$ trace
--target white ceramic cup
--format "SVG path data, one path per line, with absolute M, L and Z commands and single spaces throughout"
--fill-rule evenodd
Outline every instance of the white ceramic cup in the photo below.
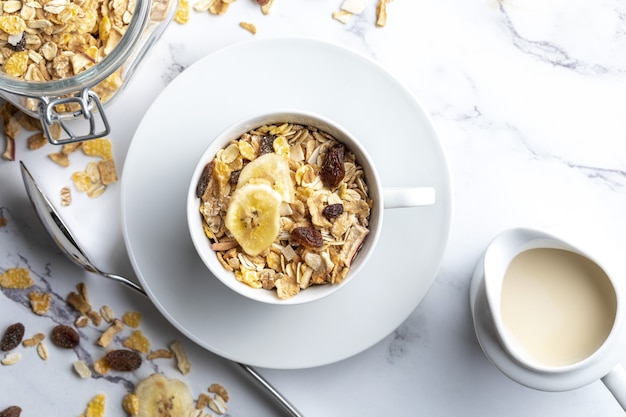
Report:
M 245 118 L 229 127 L 212 140 L 200 158 L 190 180 L 187 201 L 187 215 L 189 230 L 193 243 L 200 257 L 213 275 L 229 288 L 246 297 L 260 302 L 285 305 L 301 304 L 321 299 L 333 293 L 351 282 L 365 264 L 374 250 L 382 228 L 384 208 L 415 207 L 435 204 L 435 190 L 428 186 L 393 188 L 382 188 L 377 170 L 362 144 L 351 134 L 339 125 L 328 119 L 310 112 L 289 110 L 278 110 Z M 356 155 L 356 160 L 363 169 L 369 189 L 369 195 L 373 202 L 369 222 L 369 234 L 351 266 L 347 277 L 340 284 L 312 286 L 303 290 L 294 297 L 284 300 L 279 299 L 274 291 L 252 288 L 246 284 L 236 280 L 233 272 L 228 271 L 220 264 L 214 250 L 210 248 L 211 243 L 204 233 L 199 208 L 199 200 L 196 196 L 196 187 L 204 168 L 214 157 L 216 153 L 231 141 L 238 138 L 244 133 L 264 125 L 282 123 L 286 122 L 312 126 L 329 133 Z
M 624 301 L 620 282 L 612 277 L 600 263 L 588 254 L 557 236 L 538 230 L 526 228 L 516 228 L 505 231 L 497 236 L 489 245 L 476 269 L 472 284 L 472 310 L 477 330 L 487 319 L 492 332 L 497 335 L 498 345 L 483 341 L 481 346 L 487 355 L 504 372 L 512 379 L 532 388 L 555 391 L 577 388 L 598 380 L 603 382 L 623 408 L 626 408 L 626 373 L 619 361 L 620 355 L 625 344 L 624 325 Z M 608 281 L 602 283 L 606 293 L 606 302 L 615 305 L 614 315 L 606 324 L 610 329 L 597 349 L 585 357 L 572 363 L 556 365 L 547 365 L 528 355 L 520 345 L 503 319 L 502 311 L 503 285 L 505 275 L 511 263 L 518 255 L 532 249 L 558 249 L 571 252 L 589 260 L 603 272 L 598 279 Z M 481 296 L 485 300 L 483 312 L 479 304 Z M 504 358 L 498 350 L 502 350 L 508 359 Z M 476 316 L 483 313 L 483 317 Z

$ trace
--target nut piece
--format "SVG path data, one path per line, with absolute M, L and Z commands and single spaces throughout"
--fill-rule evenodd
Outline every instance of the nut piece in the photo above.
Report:
M 86 364 L 81 359 L 73 363 L 73 368 L 78 375 L 83 379 L 91 377 L 92 374 L 90 370 Z
M 216 394 L 223 398 L 224 401 L 227 402 L 229 401 L 229 395 L 226 389 L 220 384 L 214 383 L 208 388 L 208 392 Z
M 66 349 L 73 349 L 79 345 L 80 339 L 79 335 L 77 331 L 71 327 L 64 325 L 58 325 L 53 328 L 51 335 L 51 339 L 54 344 L 59 347 Z
M 187 374 L 190 370 L 191 366 L 185 351 L 183 347 L 181 342 L 178 340 L 170 345 L 170 347 L 175 357 L 177 362 L 177 366 L 179 370 L 183 375 Z
M 19 322 L 11 325 L 7 328 L 0 342 L 0 350 L 7 352 L 12 350 L 16 348 L 22 341 L 24 335 L 25 329 L 24 325 Z
M 96 342 L 99 345 L 103 347 L 108 347 L 112 340 L 115 335 L 124 329 L 124 324 L 118 319 L 114 319 L 114 320 L 110 327 L 106 329 Z

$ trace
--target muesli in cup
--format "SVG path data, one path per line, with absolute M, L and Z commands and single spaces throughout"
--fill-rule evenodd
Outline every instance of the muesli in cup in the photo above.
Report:
M 340 283 L 346 276 L 353 260 L 369 233 L 368 225 L 372 204 L 363 170 L 353 153 L 331 135 L 314 127 L 290 123 L 261 126 L 243 134 L 218 151 L 202 172 L 196 189 L 204 232 L 223 267 L 233 272 L 236 279 L 254 288 L 276 291 L 277 296 L 281 299 L 291 298 L 310 286 Z

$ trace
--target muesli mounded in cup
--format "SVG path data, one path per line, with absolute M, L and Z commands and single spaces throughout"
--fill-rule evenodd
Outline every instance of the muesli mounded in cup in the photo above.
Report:
M 254 288 L 275 290 L 280 299 L 290 298 L 312 285 L 338 284 L 346 277 L 352 261 L 369 233 L 368 225 L 372 204 L 363 170 L 353 153 L 331 135 L 314 127 L 288 123 L 261 126 L 243 134 L 216 153 L 215 157 L 206 165 L 197 185 L 196 195 L 200 200 L 200 210 L 204 231 L 225 270 L 233 271 L 236 279 Z

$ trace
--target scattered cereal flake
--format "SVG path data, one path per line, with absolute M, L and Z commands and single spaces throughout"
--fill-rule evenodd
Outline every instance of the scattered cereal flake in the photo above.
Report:
M 97 166 L 101 180 L 102 184 L 107 185 L 117 182 L 118 179 L 114 159 L 105 159 L 107 160 L 102 160 L 98 162 Z
M 223 399 L 218 395 L 217 395 L 213 398 L 209 398 L 209 403 L 208 401 L 209 408 L 219 415 L 224 415 L 227 411 L 227 407 Z
M 61 206 L 66 207 L 70 205 L 72 201 L 71 192 L 70 188 L 68 187 L 62 187 L 60 192 L 61 200 Z
M 20 361 L 21 357 L 21 356 L 20 352 L 10 352 L 6 354 L 5 354 L 4 358 L 0 361 L 3 365 L 13 365 Z
M 208 406 L 209 402 L 213 399 L 210 396 L 205 393 L 200 393 L 197 400 L 196 404 L 196 408 L 199 409 L 203 409 Z
M 376 8 L 376 26 L 379 27 L 383 27 L 386 25 L 387 21 L 387 12 L 386 7 L 390 0 L 378 0 L 378 2 Z
M 101 157 L 103 159 L 113 159 L 112 148 L 112 142 L 107 138 L 97 138 L 89 140 L 83 142 L 82 146 L 82 150 L 86 155 L 91 156 Z
M 142 317 L 141 313 L 133 311 L 129 311 L 125 313 L 124 313 L 122 317 L 122 319 L 123 323 L 130 327 L 137 328 L 140 324 Z
M 231 3 L 224 0 L 215 0 L 208 9 L 209 13 L 213 14 L 214 15 L 221 15 L 225 14 L 228 10 Z
M 151 360 L 160 358 L 164 358 L 168 359 L 174 357 L 174 355 L 172 351 L 168 349 L 158 349 L 154 351 L 153 351 L 147 355 L 146 359 Z
M 91 377 L 92 374 L 91 371 L 84 361 L 80 360 L 73 362 L 73 368 L 78 375 L 83 379 Z
M 105 409 L 105 402 L 106 398 L 104 394 L 97 394 L 88 404 L 84 414 L 85 414 L 85 417 L 104 417 Z
M 188 0 L 179 0 L 178 6 L 175 13 L 174 19 L 177 23 L 181 24 L 185 24 L 189 21 L 190 17 L 190 9 Z
M 109 373 L 111 370 L 105 355 L 103 357 L 95 361 L 93 365 L 94 371 L 101 375 L 105 375 Z
M 341 10 L 343 10 L 349 12 L 353 14 L 359 14 L 363 12 L 365 10 L 366 4 L 365 0 L 344 0 L 341 6 Z
M 253 23 L 245 22 L 243 22 L 243 21 L 239 23 L 239 26 L 251 33 L 253 35 L 257 33 L 257 29 L 255 25 Z
M 87 312 L 87 316 L 96 327 L 100 326 L 101 322 L 102 322 L 102 318 L 98 312 L 94 310 L 91 310 Z
M 87 173 L 83 171 L 77 171 L 72 174 L 71 178 L 77 190 L 85 192 L 89 190 L 93 184 L 91 181 L 91 179 Z
M 92 183 L 97 183 L 101 182 L 101 178 L 100 171 L 98 167 L 99 164 L 93 161 L 92 161 L 87 164 L 87 165 L 85 169 L 85 173 L 90 177 Z
M 169 345 L 175 357 L 177 362 L 177 366 L 179 370 L 183 375 L 187 374 L 190 370 L 191 366 L 185 351 L 181 342 L 178 340 Z
M 290 147 L 286 138 L 286 137 L 281 135 L 281 136 L 276 137 L 276 138 L 273 142 L 273 148 L 275 153 L 285 158 L 289 158 L 290 152 Z
M 124 329 L 124 323 L 118 319 L 114 319 L 110 327 L 105 330 L 96 342 L 99 346 L 108 347 L 112 340 L 115 335 Z
M 263 4 L 261 6 L 262 13 L 267 16 L 270 12 L 273 6 L 274 2 L 274 0 L 270 0 L 268 1 L 267 1 Z
M 87 196 L 90 198 L 96 198 L 103 194 L 106 189 L 106 185 L 99 183 L 97 184 L 93 184 L 87 191 Z
M 108 323 L 111 323 L 114 319 L 115 317 L 113 311 L 111 307 L 107 305 L 103 305 L 100 309 L 100 314 L 103 319 Z
M 31 291 L 28 295 L 31 307 L 34 313 L 38 315 L 43 315 L 49 310 L 51 303 L 51 293 L 43 293 L 36 291 Z
M 0 227 L 5 227 L 8 223 L 7 219 L 5 218 L 7 217 L 1 216 L 0 217 Z
M 29 270 L 24 268 L 10 268 L 0 275 L 0 286 L 4 288 L 11 289 L 24 289 L 32 287 L 34 284 L 34 282 L 30 276 Z
M 124 396 L 123 400 L 123 404 L 122 404 L 124 409 L 129 415 L 133 416 L 137 416 L 139 413 L 139 398 L 135 394 L 129 393 Z
M 37 344 L 37 352 L 41 359 L 45 361 L 46 360 L 48 359 L 49 355 L 47 345 L 42 341 Z
M 212 393 L 216 394 L 222 397 L 225 402 L 229 402 L 229 395 L 227 391 L 224 386 L 220 385 L 222 384 L 213 383 L 208 389 L 209 392 Z
M 63 167 L 69 167 L 70 163 L 68 155 L 60 152 L 56 153 L 52 153 L 47 156 L 54 162 Z
M 45 335 L 42 333 L 36 333 L 32 338 L 26 339 L 23 340 L 22 345 L 25 347 L 32 347 L 37 345 L 42 341 L 45 339 Z
M 82 146 L 82 142 L 73 142 L 71 143 L 67 143 L 63 145 L 62 144 L 61 153 L 68 155 L 74 152 Z
M 333 12 L 332 17 L 334 19 L 344 24 L 347 24 L 350 20 L 352 16 L 352 13 L 344 10 L 341 10 Z
M 29 150 L 35 150 L 40 148 L 46 145 L 48 141 L 43 132 L 38 132 L 28 137 L 27 142 L 27 146 Z
M 124 346 L 142 353 L 148 353 L 150 350 L 150 343 L 141 330 L 135 330 L 123 343 Z

